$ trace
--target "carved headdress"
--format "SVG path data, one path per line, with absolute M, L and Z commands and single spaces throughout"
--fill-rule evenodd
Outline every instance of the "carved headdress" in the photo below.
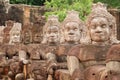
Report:
M 54 26 L 60 27 L 60 22 L 58 21 L 58 17 L 55 15 L 51 15 L 50 17 L 49 15 L 47 22 L 46 22 L 44 27 L 43 28 L 43 33 L 46 33 L 46 29 L 49 27 Z
M 43 28 L 43 39 L 42 43 L 46 43 L 47 42 L 46 39 L 46 34 L 47 28 L 53 26 L 58 26 L 56 27 L 60 28 L 60 22 L 58 20 L 58 16 L 54 15 L 50 15 L 52 16 L 49 16 L 47 22 L 46 22 L 44 27 Z
M 116 22 L 115 17 L 112 16 L 107 10 L 106 6 L 103 4 L 99 2 L 97 3 L 92 5 L 92 10 L 90 14 L 89 13 L 86 23 L 89 30 L 90 23 L 91 25 L 91 20 L 97 17 L 102 17 L 107 19 L 109 27 L 112 28 L 112 33 L 110 37 L 110 43 L 118 43 L 119 42 L 116 37 L 117 33 L 116 29 L 117 27 L 116 26 Z M 89 34 L 89 33 L 88 32 L 88 34 Z
M 20 23 L 14 23 L 14 24 L 10 32 L 10 34 L 12 34 L 18 32 L 20 33 L 22 29 L 22 24 Z
M 72 10 L 73 11 L 69 11 L 68 10 L 67 15 L 63 22 L 62 23 L 62 29 L 64 29 L 66 23 L 71 22 L 77 22 L 80 26 L 81 28 L 83 26 L 83 22 L 80 20 L 79 16 L 79 12 Z
M 116 23 L 115 19 L 107 10 L 106 6 L 103 4 L 99 2 L 97 3 L 92 5 L 92 10 L 87 19 L 87 26 L 89 27 L 92 19 L 96 18 L 97 17 L 103 17 L 107 19 L 110 26 L 111 26 Z

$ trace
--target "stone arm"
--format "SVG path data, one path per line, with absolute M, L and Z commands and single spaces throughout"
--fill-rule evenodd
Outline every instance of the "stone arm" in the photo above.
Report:
M 53 68 L 56 68 L 57 64 L 57 62 L 56 55 L 52 53 L 48 53 L 46 54 L 47 64 L 47 70 L 49 74 L 53 74 Z
M 80 49 L 79 46 L 74 46 L 69 50 L 67 58 L 67 63 L 68 69 L 70 73 L 70 74 L 72 77 L 72 79 L 77 80 L 75 79 L 79 79 L 82 80 L 80 79 L 84 80 L 83 73 L 84 68 L 83 67 L 82 63 L 80 63 L 80 62 L 77 56 L 78 56 L 80 50 L 78 49 Z
M 27 60 L 27 54 L 24 50 L 20 50 L 18 53 L 20 63 L 22 60 L 23 64 L 27 64 L 31 61 Z
M 107 57 L 106 60 L 106 66 L 108 70 L 108 71 L 112 71 L 112 73 L 113 73 L 117 74 L 115 73 L 120 74 L 120 45 L 113 45 L 109 50 L 106 57 Z M 113 66 L 114 64 L 114 68 Z

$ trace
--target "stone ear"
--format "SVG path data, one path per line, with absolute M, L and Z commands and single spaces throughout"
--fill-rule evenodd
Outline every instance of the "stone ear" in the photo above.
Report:
M 108 26 L 111 28 L 109 29 L 113 29 L 113 25 Z

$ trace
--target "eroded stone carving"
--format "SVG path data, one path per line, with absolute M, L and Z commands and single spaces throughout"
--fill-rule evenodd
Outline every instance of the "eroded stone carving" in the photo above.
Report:
M 43 29 L 43 35 L 42 35 L 40 31 L 43 28 L 38 26 L 41 24 L 41 17 L 37 18 L 38 19 L 35 23 L 31 24 L 32 23 L 26 23 L 21 29 L 21 24 L 10 21 L 7 22 L 5 28 L 0 28 L 0 42 L 4 41 L 5 45 L 0 44 L 0 76 L 0 80 L 3 76 L 2 77 L 1 75 L 7 75 L 8 73 L 8 77 L 12 80 L 22 80 L 30 78 L 30 80 L 38 79 L 41 80 L 50 80 L 54 79 L 59 80 L 68 80 L 72 77 L 73 80 L 79 79 L 86 80 L 112 80 L 116 79 L 119 80 L 120 78 L 120 73 L 119 52 L 119 45 L 115 46 L 112 47 L 108 53 L 107 52 L 110 46 L 115 43 L 119 43 L 119 42 L 116 38 L 116 25 L 115 20 L 113 16 L 107 12 L 106 8 L 103 4 L 99 3 L 95 4 L 93 4 L 93 8 L 92 11 L 88 17 L 86 23 L 87 21 L 87 27 L 85 27 L 85 24 L 79 19 L 79 15 L 78 12 L 74 11 L 69 11 L 66 17 L 61 26 L 58 20 L 58 17 L 53 15 L 48 18 L 48 20 Z M 67 68 L 66 64 L 66 57 L 67 55 L 68 66 Z M 107 53 L 106 68 L 105 66 L 106 52 Z M 43 38 L 42 44 L 40 44 L 41 40 L 41 36 L 43 36 Z M 82 44 L 82 42 L 87 43 L 87 46 L 86 44 Z M 112 67 L 113 63 L 115 66 L 115 68 Z M 16 43 L 20 43 L 18 44 L 16 46 Z M 4 38 L 3 40 L 3 36 L 4 34 Z M 68 67 L 69 71 L 67 69 Z M 22 31 L 22 36 L 21 34 Z
M 119 57 L 120 53 L 120 45 L 113 45 L 109 50 L 106 57 L 107 57 L 106 60 L 106 67 L 109 73 L 109 78 L 110 76 L 111 80 L 116 80 L 114 79 L 119 80 L 120 78 L 120 61 L 119 63 L 120 59 L 120 55 Z M 113 67 L 113 65 L 114 65 L 114 66 Z
M 22 32 L 22 41 L 24 44 L 28 44 L 32 42 L 32 30 L 31 30 L 33 26 L 32 25 L 31 23 L 25 23 L 27 24 L 23 25 Z
M 68 11 L 67 15 L 66 17 L 62 23 L 61 28 L 61 42 L 60 40 L 61 44 L 59 45 L 58 54 L 57 52 L 58 56 L 60 56 L 63 60 L 64 64 L 66 64 L 65 62 L 67 58 L 67 56 L 66 56 L 70 48 L 75 45 L 81 43 L 81 37 L 83 37 L 83 31 L 84 31 L 83 29 L 85 28 L 85 24 L 79 19 L 79 13 L 76 11 L 71 10 L 73 11 Z M 55 78 L 58 79 L 60 79 L 61 80 L 61 76 L 62 77 L 64 78 L 62 80 L 70 80 L 70 75 L 68 70 L 63 68 L 64 69 L 56 70 Z M 62 61 L 61 59 L 60 61 Z
M 37 19 L 34 23 L 32 29 L 32 42 L 35 43 L 42 43 L 40 42 L 44 39 L 42 39 L 43 35 L 43 30 L 42 32 L 43 28 L 44 24 L 45 26 L 45 17 L 43 16 L 37 16 L 37 18 L 35 19 Z
M 69 43 L 76 44 L 80 43 L 80 39 L 83 35 L 82 34 L 82 29 L 86 28 L 85 27 L 85 26 L 81 20 L 79 18 L 79 13 L 76 11 L 68 11 L 68 13 L 62 24 L 61 29 L 62 27 L 61 32 L 62 36 L 61 37 L 61 43 Z
M 8 13 L 8 11 L 11 6 L 10 5 L 10 1 L 8 0 L 4 0 L 4 4 L 6 9 L 6 13 Z
M 69 70 L 71 75 L 72 75 L 73 80 L 77 79 L 94 80 L 101 80 L 108 79 L 108 77 L 104 77 L 108 75 L 106 70 L 105 67 L 100 65 L 105 65 L 106 54 L 111 44 L 113 44 L 116 39 L 116 35 L 115 30 L 116 26 L 115 25 L 115 20 L 113 16 L 108 12 L 107 11 L 105 6 L 101 3 L 98 3 L 93 5 L 92 11 L 88 17 L 86 22 L 87 22 L 88 31 L 88 35 L 86 40 L 88 40 L 89 38 L 90 44 L 86 45 L 79 45 L 72 47 L 68 54 L 72 56 L 69 56 L 68 59 L 69 60 L 67 60 L 69 64 L 68 67 Z M 82 75 L 75 75 L 78 70 L 80 70 L 78 73 Z M 92 75 L 90 76 L 89 77 L 86 73 L 88 72 L 89 75 Z M 95 71 L 94 73 L 93 69 L 94 67 Z M 97 77 L 97 78 L 95 76 L 98 75 Z M 91 68 L 91 69 L 88 68 L 92 67 Z M 96 79 L 98 78 L 99 76 L 99 79 Z M 87 69 L 88 71 L 86 71 Z M 75 65 L 77 66 L 74 66 Z
M 14 21 L 9 20 L 5 22 L 7 23 L 6 24 L 4 30 L 4 37 L 3 41 L 5 44 L 9 43 L 10 37 L 10 31 L 12 28 L 14 24 Z
M 9 44 L 14 44 L 22 42 L 21 41 L 21 35 L 22 27 L 21 23 L 14 23 L 13 27 L 12 28 L 9 33 L 10 33 L 10 39 Z
M 47 75 L 49 74 L 50 77 L 49 78 L 51 77 L 52 78 L 50 75 L 51 75 L 54 73 L 50 70 L 54 71 L 50 67 L 50 63 L 51 64 L 56 62 L 56 57 L 55 53 L 56 53 L 55 51 L 59 43 L 59 24 L 57 16 L 50 16 L 48 19 L 48 20 L 43 28 L 43 33 L 44 37 L 43 35 L 43 40 L 41 45 L 37 44 L 39 45 L 35 47 L 37 48 L 34 47 L 30 53 L 31 53 L 31 56 L 32 64 L 38 63 L 37 64 L 39 65 L 32 65 L 32 71 L 35 76 L 33 77 L 36 79 L 41 79 L 39 80 L 47 79 Z M 33 53 L 34 55 L 33 57 L 32 55 Z M 42 72 L 39 71 L 43 70 L 42 71 Z M 45 61 L 40 61 L 43 60 Z M 43 65 L 40 64 L 42 63 Z M 49 71 L 49 67 L 50 68 L 50 69 Z
M 92 28 L 89 26 L 94 26 L 98 23 L 95 24 L 95 20 L 96 22 L 99 21 L 97 22 L 103 21 L 99 26 L 101 26 L 105 27 L 106 26 L 107 27 L 108 25 L 110 33 L 108 31 L 108 34 L 110 34 L 110 38 L 105 41 L 109 40 L 108 44 L 109 43 L 110 44 L 119 43 L 119 42 L 116 37 L 117 33 L 116 28 L 116 21 L 114 17 L 108 12 L 105 5 L 100 3 L 97 4 L 93 4 L 93 8 L 91 13 L 88 17 L 86 23 L 87 21 L 86 25 L 87 24 L 89 30 L 89 27 Z M 91 32 L 89 31 L 88 30 L 88 35 L 89 35 L 92 37 L 92 34 L 89 34 Z M 92 42 L 92 39 L 89 40 Z M 102 16 L 102 20 L 101 18 Z M 104 17 L 104 20 L 103 19 Z M 107 36 L 106 37 L 107 39 Z
M 0 26 L 0 44 L 3 43 L 4 33 L 4 31 L 3 31 L 5 27 L 6 26 Z
M 48 20 L 45 25 L 43 29 L 43 36 L 44 34 L 42 43 L 49 43 L 47 44 L 52 43 L 59 43 L 59 39 L 60 39 L 59 35 L 59 31 L 60 27 L 59 29 L 60 24 L 57 17 L 55 16 L 50 16 L 48 19 Z

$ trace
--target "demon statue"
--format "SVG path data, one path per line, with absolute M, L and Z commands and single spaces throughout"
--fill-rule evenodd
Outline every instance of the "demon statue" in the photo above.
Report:
M 67 59 L 68 65 L 69 70 L 73 80 L 80 80 L 78 79 L 87 80 L 106 80 L 107 71 L 106 72 L 105 64 L 106 54 L 109 48 L 113 43 L 118 42 L 116 38 L 116 26 L 115 19 L 107 10 L 105 6 L 101 3 L 98 3 L 93 5 L 92 10 L 87 19 L 86 23 L 88 28 L 88 32 L 86 37 L 88 38 L 89 37 L 90 44 L 86 45 L 77 45 L 71 48 L 69 52 L 68 51 L 69 58 Z M 75 65 L 77 66 L 74 66 Z

